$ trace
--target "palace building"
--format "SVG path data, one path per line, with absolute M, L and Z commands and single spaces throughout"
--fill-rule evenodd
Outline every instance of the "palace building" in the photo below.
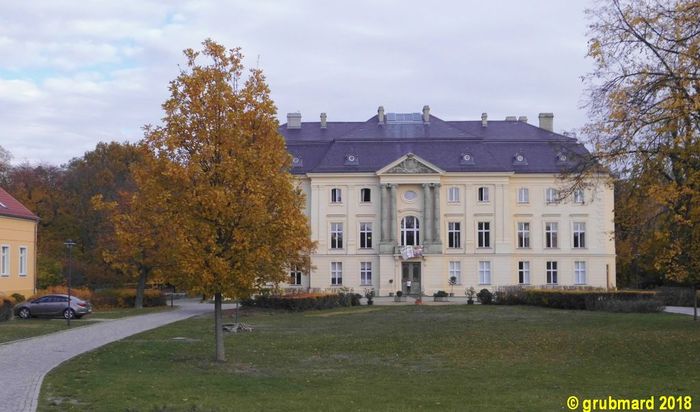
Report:
M 450 291 L 452 286 L 457 296 L 470 286 L 478 289 L 514 285 L 543 285 L 615 287 L 615 250 L 613 236 L 613 190 L 606 177 L 584 189 L 568 191 L 560 173 L 573 169 L 589 152 L 574 138 L 553 132 L 553 113 L 540 113 L 538 126 L 530 125 L 525 117 L 508 117 L 503 121 L 489 120 L 485 112 L 478 121 L 444 121 L 430 114 L 428 105 L 421 113 L 385 113 L 382 106 L 370 120 L 355 122 L 329 122 L 323 112 L 319 122 L 302 122 L 300 113 L 290 113 L 280 131 L 293 158 L 292 171 L 306 195 L 306 210 L 317 247 L 309 268 L 293 268 L 289 287 L 324 290 L 344 287 L 359 291 L 372 288 L 381 297 L 398 292 L 431 294 L 439 290 Z

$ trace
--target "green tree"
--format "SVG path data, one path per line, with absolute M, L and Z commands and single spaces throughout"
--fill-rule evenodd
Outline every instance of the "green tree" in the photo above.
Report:
M 174 237 L 179 244 L 177 258 L 178 270 L 166 274 L 172 282 L 215 298 L 216 360 L 225 361 L 222 324 L 222 296 L 237 298 L 248 296 L 267 283 L 288 280 L 287 270 L 290 265 L 306 266 L 305 258 L 313 247 L 308 222 L 302 211 L 303 196 L 289 171 L 291 163 L 283 138 L 279 135 L 275 108 L 261 70 L 253 69 L 245 76 L 240 49 L 227 49 L 213 41 L 205 40 L 201 51 L 184 50 L 187 62 L 177 78 L 170 83 L 170 97 L 163 105 L 165 113 L 162 126 L 145 128 L 144 143 L 159 166 L 159 186 L 148 189 L 144 194 L 166 193 L 172 226 L 178 229 Z
M 613 170 L 630 190 L 625 204 L 617 206 L 619 237 L 625 238 L 630 247 L 630 256 L 643 256 L 651 260 L 650 264 L 668 279 L 681 282 L 699 282 L 700 276 L 700 118 L 700 1 L 612 0 L 589 12 L 592 22 L 590 28 L 589 55 L 594 61 L 594 71 L 586 78 L 590 89 L 589 109 L 592 121 L 585 130 L 595 148 L 592 164 L 599 162 Z M 638 216 L 628 205 L 638 205 Z

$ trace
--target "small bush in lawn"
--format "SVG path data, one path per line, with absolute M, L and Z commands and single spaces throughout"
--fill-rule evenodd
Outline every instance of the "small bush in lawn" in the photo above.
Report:
M 448 293 L 445 291 L 439 290 L 433 294 L 433 297 L 443 298 L 444 297 L 448 297 Z
M 7 297 L 3 295 L 0 295 L 0 322 L 5 321 L 12 319 L 13 315 L 13 309 L 15 304 L 16 304 L 15 300 L 11 297 Z
M 493 294 L 488 289 L 484 288 L 478 293 L 477 292 L 477 297 L 481 303 L 482 304 L 487 305 L 492 303 L 493 299 Z
M 11 295 L 13 299 L 14 299 L 16 303 L 20 303 L 26 300 L 24 295 L 17 293 L 15 293 Z

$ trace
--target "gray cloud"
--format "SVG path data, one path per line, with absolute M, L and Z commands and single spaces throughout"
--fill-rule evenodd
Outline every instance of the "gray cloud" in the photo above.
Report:
M 99 1 L 81 2 L 48 0 L 35 2 L 4 2 L 0 7 L 0 126 L 0 145 L 10 150 L 17 161 L 62 163 L 91 149 L 100 140 L 139 140 L 144 123 L 157 123 L 162 116 L 160 106 L 167 96 L 168 82 L 176 76 L 184 48 L 195 47 L 208 36 L 230 47 L 242 46 L 248 66 L 259 64 L 265 71 L 283 122 L 286 112 L 300 110 L 306 120 L 317 120 L 319 112 L 327 112 L 330 120 L 363 120 L 373 115 L 380 103 L 389 111 L 418 111 L 428 103 L 436 116 L 448 119 L 477 119 L 485 110 L 492 119 L 511 115 L 527 115 L 535 123 L 538 111 L 554 111 L 556 130 L 570 130 L 585 124 L 585 112 L 579 109 L 582 93 L 580 77 L 591 69 L 585 57 L 586 47 L 584 9 L 589 2 L 535 1 L 448 2 L 386 1 L 321 2 L 308 0 L 282 1 Z

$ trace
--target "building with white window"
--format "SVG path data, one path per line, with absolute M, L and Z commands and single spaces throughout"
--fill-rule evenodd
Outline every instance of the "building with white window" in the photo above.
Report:
M 28 297 L 35 293 L 36 275 L 36 249 L 38 217 L 30 211 L 3 189 L 0 187 L 0 294 L 9 295 L 17 293 Z
M 293 158 L 292 171 L 306 195 L 306 210 L 318 248 L 312 258 L 312 270 L 293 269 L 291 287 L 311 289 L 351 288 L 358 292 L 371 287 L 381 296 L 399 291 L 431 294 L 438 290 L 450 290 L 449 279 L 454 276 L 457 280 L 456 293 L 472 286 L 478 289 L 509 285 L 615 287 L 615 251 L 613 237 L 613 190 L 604 175 L 595 186 L 569 193 L 558 176 L 576 166 L 589 152 L 574 138 L 554 133 L 552 113 L 540 113 L 538 126 L 530 125 L 525 117 L 509 117 L 504 121 L 490 121 L 485 113 L 478 121 L 444 121 L 430 114 L 426 105 L 421 113 L 385 113 L 381 106 L 376 116 L 361 122 L 328 122 L 322 113 L 320 122 L 302 122 L 300 113 L 291 113 L 280 131 Z

